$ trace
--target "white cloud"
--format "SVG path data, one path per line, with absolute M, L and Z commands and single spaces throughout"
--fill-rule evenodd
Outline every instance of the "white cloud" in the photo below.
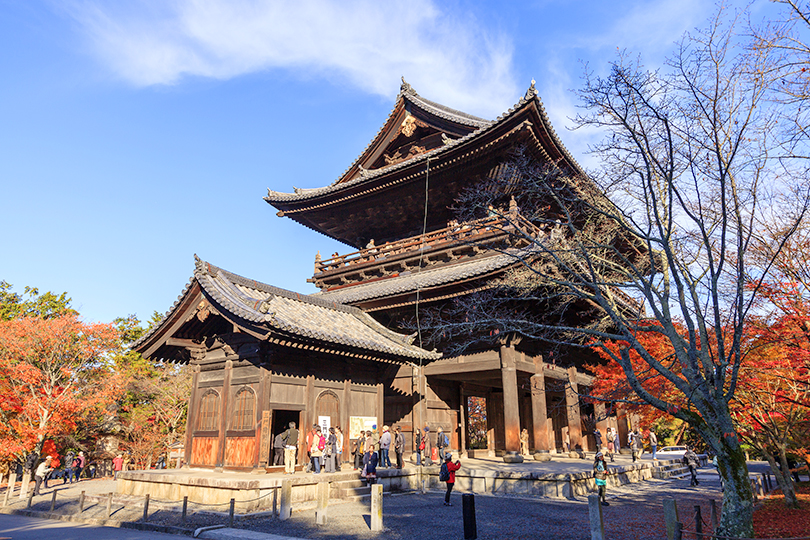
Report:
M 442 11 L 441 7 L 430 0 L 402 2 L 299 0 L 294 2 L 274 0 L 177 0 L 157 6 L 148 2 L 104 3 L 90 0 L 72 5 L 69 11 L 91 41 L 95 52 L 120 77 L 138 86 L 177 84 L 189 75 L 225 79 L 263 70 L 284 69 L 301 73 L 337 75 L 367 93 L 389 96 L 397 90 L 400 74 L 428 97 L 480 114 L 492 115 L 504 111 L 520 94 L 512 73 L 512 43 L 507 37 L 486 31 L 470 17 Z

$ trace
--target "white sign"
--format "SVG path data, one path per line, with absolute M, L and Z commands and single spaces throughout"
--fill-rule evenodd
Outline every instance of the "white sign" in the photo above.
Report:
M 321 428 L 321 431 L 323 435 L 328 437 L 329 431 L 331 424 L 331 416 L 318 416 L 318 424 Z

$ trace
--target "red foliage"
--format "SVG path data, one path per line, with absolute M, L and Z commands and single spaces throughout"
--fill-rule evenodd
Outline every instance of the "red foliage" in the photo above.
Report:
M 773 492 L 764 504 L 755 509 L 753 519 L 755 535 L 759 538 L 791 538 L 807 536 L 810 529 L 810 483 L 795 484 L 799 508 L 791 508 L 785 505 L 781 492 Z

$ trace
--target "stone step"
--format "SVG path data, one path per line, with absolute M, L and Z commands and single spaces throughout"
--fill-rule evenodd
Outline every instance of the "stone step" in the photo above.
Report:
M 345 489 L 352 488 L 363 487 L 367 485 L 367 481 L 357 478 L 359 479 L 335 481 L 331 483 L 331 489 L 335 490 L 338 489 Z

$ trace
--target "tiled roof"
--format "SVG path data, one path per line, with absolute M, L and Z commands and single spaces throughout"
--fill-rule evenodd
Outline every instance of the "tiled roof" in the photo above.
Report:
M 410 358 L 435 359 L 441 357 L 440 353 L 428 351 L 412 345 L 412 337 L 393 332 L 381 325 L 360 309 L 340 304 L 332 300 L 318 299 L 248 279 L 221 269 L 195 257 L 196 261 L 194 277 L 204 291 L 224 309 L 240 318 L 291 334 L 328 343 L 337 344 L 394 356 Z M 133 346 L 142 343 L 163 324 L 163 321 Z M 166 316 L 164 322 L 179 305 L 179 300 Z
M 508 252 L 472 260 L 420 271 L 363 284 L 354 285 L 328 292 L 315 293 L 310 297 L 343 303 L 352 303 L 404 293 L 483 275 L 518 263 L 522 250 L 509 250 Z
M 433 159 L 455 148 L 479 137 L 507 120 L 529 103 L 535 103 L 543 121 L 544 126 L 568 162 L 580 172 L 584 172 L 560 140 L 549 119 L 532 81 L 532 85 L 523 97 L 512 107 L 493 121 L 483 120 L 421 98 L 412 91 L 403 90 L 399 96 L 407 96 L 412 103 L 447 119 L 460 118 L 475 119 L 466 121 L 477 123 L 469 124 L 478 128 L 465 136 L 449 141 L 444 145 L 393 165 L 368 171 L 348 181 L 338 183 L 340 179 L 327 186 L 307 189 L 296 189 L 294 193 L 279 192 L 268 189 L 268 195 L 264 198 L 269 204 L 301 201 L 335 192 L 341 191 L 350 187 L 366 183 L 376 178 L 429 159 Z

